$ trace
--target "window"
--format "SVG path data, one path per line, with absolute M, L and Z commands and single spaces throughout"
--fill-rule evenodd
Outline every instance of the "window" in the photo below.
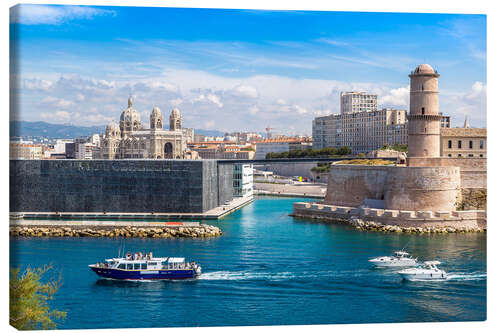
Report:
M 461 149 L 462 147 L 462 141 L 460 140 L 458 140 L 458 148 Z
M 481 157 L 483 157 L 483 154 L 478 155 Z
M 123 264 L 121 264 L 117 267 L 120 269 L 126 269 L 126 265 L 122 263 Z
M 468 154 L 468 157 L 474 157 L 474 155 L 472 154 Z
M 147 264 L 145 263 L 141 263 L 141 269 L 145 270 L 146 268 L 147 270 Z
M 480 149 L 484 149 L 484 141 L 482 140 L 480 140 Z
M 460 154 L 458 154 L 458 157 L 462 157 L 462 155 Z
M 140 263 L 135 263 L 134 265 L 134 269 L 137 270 L 141 269 L 140 268 Z
M 132 270 L 133 268 L 133 264 L 127 264 L 127 270 Z
M 473 147 L 473 142 L 471 139 L 469 142 L 469 149 L 472 149 Z
M 452 140 L 448 140 L 448 148 L 451 149 L 452 147 Z
M 448 154 L 448 157 L 452 157 L 452 154 Z
M 425 109 L 423 106 L 421 110 L 422 111 L 422 115 L 426 114 L 425 113 Z

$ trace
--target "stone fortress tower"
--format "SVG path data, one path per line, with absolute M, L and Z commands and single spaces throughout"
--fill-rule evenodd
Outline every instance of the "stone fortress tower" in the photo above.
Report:
M 429 64 L 422 64 L 409 74 L 410 80 L 410 110 L 408 118 L 408 158 L 440 158 L 440 124 L 441 116 L 439 115 L 438 82 L 439 75 Z

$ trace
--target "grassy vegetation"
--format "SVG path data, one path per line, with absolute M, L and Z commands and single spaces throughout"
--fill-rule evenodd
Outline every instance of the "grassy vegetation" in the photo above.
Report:
M 332 158 L 339 157 L 351 154 L 351 149 L 348 147 L 335 148 L 333 147 L 326 147 L 328 148 L 316 149 L 296 150 L 292 150 L 288 152 L 274 153 L 273 152 L 266 154 L 266 159 L 285 158 L 308 158 L 317 157 Z
M 393 165 L 396 163 L 393 161 L 391 161 L 379 159 L 356 159 L 352 160 L 349 160 L 341 161 L 335 164 L 343 164 L 362 165 Z
M 383 150 L 393 150 L 401 152 L 408 152 L 408 146 L 404 144 L 397 144 L 397 143 L 391 146 L 390 146 L 387 144 L 386 144 L 380 149 Z

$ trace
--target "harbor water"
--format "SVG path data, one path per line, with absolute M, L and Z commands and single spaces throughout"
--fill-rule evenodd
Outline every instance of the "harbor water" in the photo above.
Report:
M 253 203 L 218 221 L 205 221 L 220 227 L 224 233 L 221 237 L 205 239 L 45 238 L 10 238 L 11 267 L 37 267 L 52 263 L 54 277 L 61 275 L 63 283 L 51 304 L 56 309 L 67 312 L 67 317 L 57 327 L 63 329 L 149 327 L 332 324 L 339 323 L 421 322 L 436 321 L 478 321 L 486 319 L 486 233 L 414 235 L 357 231 L 353 228 L 289 217 L 293 203 L 305 199 L 258 197 Z M 123 245 L 126 251 L 153 252 L 155 256 L 181 256 L 200 263 L 204 273 L 197 280 L 144 282 L 103 280 L 98 278 L 86 265 L 116 256 Z M 388 254 L 403 248 L 421 260 L 439 260 L 449 276 L 445 281 L 402 281 L 394 269 L 373 268 L 367 259 Z

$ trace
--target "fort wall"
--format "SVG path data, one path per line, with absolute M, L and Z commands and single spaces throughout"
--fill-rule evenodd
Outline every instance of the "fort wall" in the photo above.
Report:
M 384 209 L 413 210 L 455 210 L 457 200 L 460 196 L 460 172 L 458 167 L 416 167 L 412 168 L 395 166 L 332 165 L 330 173 L 327 191 L 324 202 L 331 205 L 356 207 L 366 205 L 366 199 L 381 201 Z
M 440 167 L 453 166 L 460 167 L 461 179 L 461 184 L 462 188 L 478 188 L 487 189 L 487 158 L 407 158 L 407 165 L 410 167 L 417 167 L 421 166 L 434 167 Z

